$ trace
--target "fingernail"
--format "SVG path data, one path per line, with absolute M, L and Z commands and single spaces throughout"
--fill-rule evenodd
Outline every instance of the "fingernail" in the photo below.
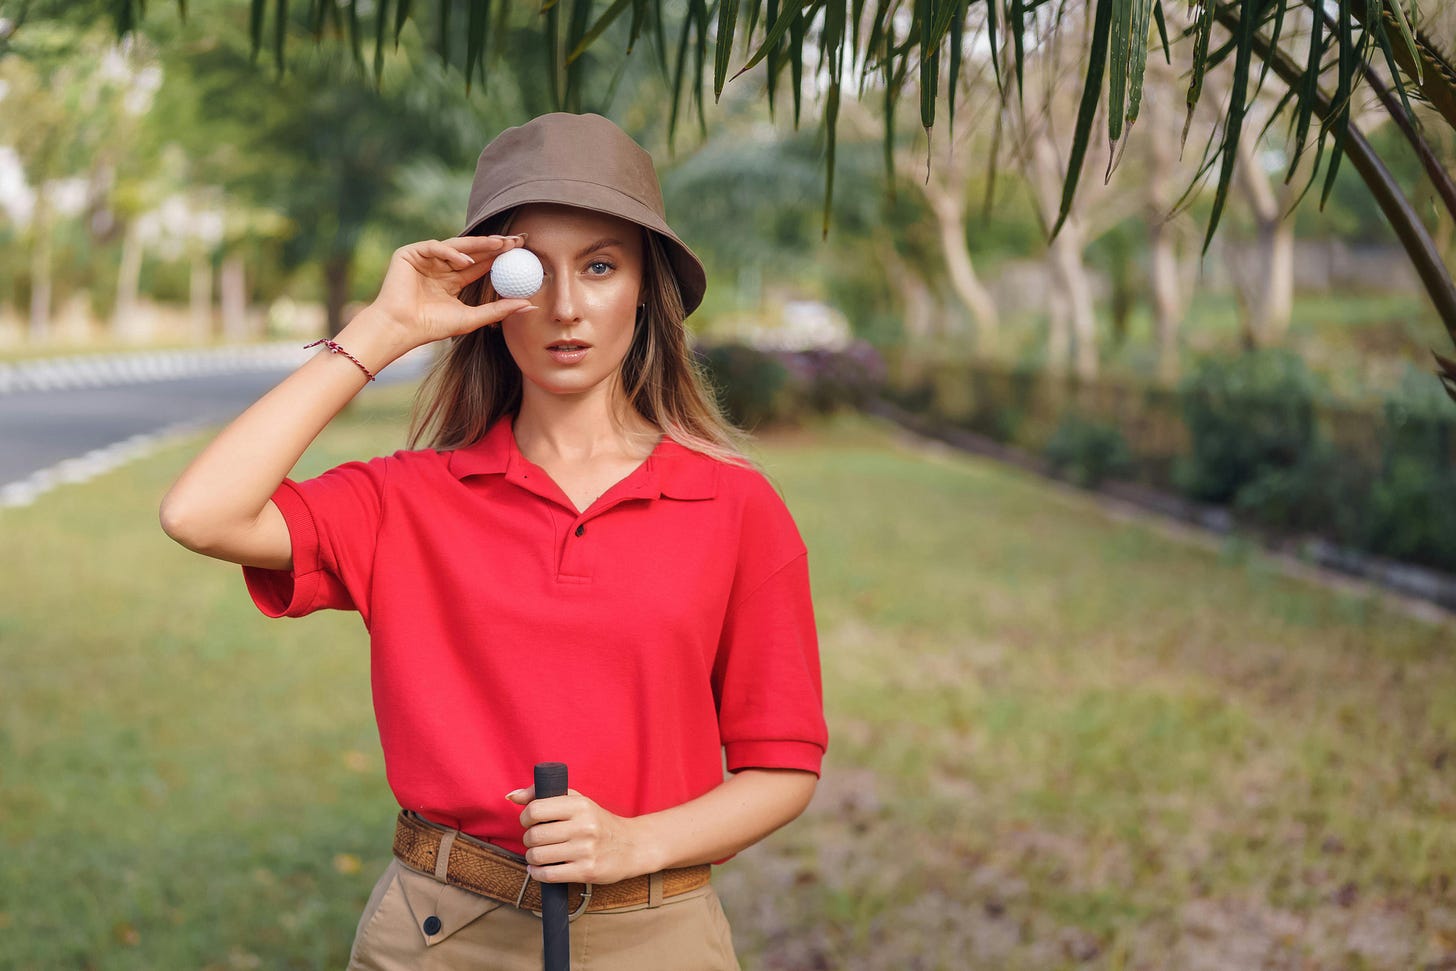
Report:
M 512 315 L 530 310 L 540 309 L 534 305 L 526 305 L 510 312 L 508 315 Z
M 474 265 L 477 261 L 475 260 L 467 254 L 460 254 L 470 264 Z
M 523 790 L 517 789 L 506 794 L 505 798 L 508 800 L 512 800 L 516 796 Z
M 527 237 L 528 234 L 524 233 L 514 234 L 513 238 L 515 238 L 524 241 Z

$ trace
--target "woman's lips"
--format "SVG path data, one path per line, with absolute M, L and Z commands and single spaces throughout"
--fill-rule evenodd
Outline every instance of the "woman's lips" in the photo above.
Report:
M 583 360 L 590 345 L 580 344 L 572 342 L 563 342 L 562 344 L 550 345 L 547 349 L 553 360 L 560 364 L 573 364 Z

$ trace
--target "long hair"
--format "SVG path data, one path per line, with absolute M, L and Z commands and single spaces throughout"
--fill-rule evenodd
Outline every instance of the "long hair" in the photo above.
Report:
M 643 309 L 639 311 L 632 341 L 619 370 L 628 405 L 680 445 L 728 463 L 758 469 L 759 465 L 744 453 L 751 436 L 726 418 L 701 363 L 690 351 L 680 290 L 659 234 L 644 228 Z M 448 350 L 433 364 L 417 392 L 411 414 L 409 442 L 411 449 L 423 441 L 441 451 L 474 445 L 501 417 L 517 413 L 522 399 L 522 375 L 507 346 L 500 326 L 486 326 L 450 340 Z M 459 299 L 474 307 L 497 298 L 487 276 L 463 289 Z M 477 232 L 482 235 L 507 235 L 516 210 L 510 209 L 486 221 Z

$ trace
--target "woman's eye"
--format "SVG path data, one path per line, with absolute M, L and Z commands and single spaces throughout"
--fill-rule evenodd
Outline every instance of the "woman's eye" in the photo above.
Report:
M 594 275 L 605 275 L 606 272 L 610 272 L 615 267 L 611 263 L 599 260 L 589 264 L 589 268 L 594 267 L 604 267 L 605 270 Z

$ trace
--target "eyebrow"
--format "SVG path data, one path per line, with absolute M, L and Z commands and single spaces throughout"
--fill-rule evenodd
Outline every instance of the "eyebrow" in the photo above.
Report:
M 585 248 L 576 254 L 576 259 L 580 259 L 592 253 L 612 246 L 616 246 L 620 247 L 624 245 L 621 240 L 609 237 L 600 239 Z

